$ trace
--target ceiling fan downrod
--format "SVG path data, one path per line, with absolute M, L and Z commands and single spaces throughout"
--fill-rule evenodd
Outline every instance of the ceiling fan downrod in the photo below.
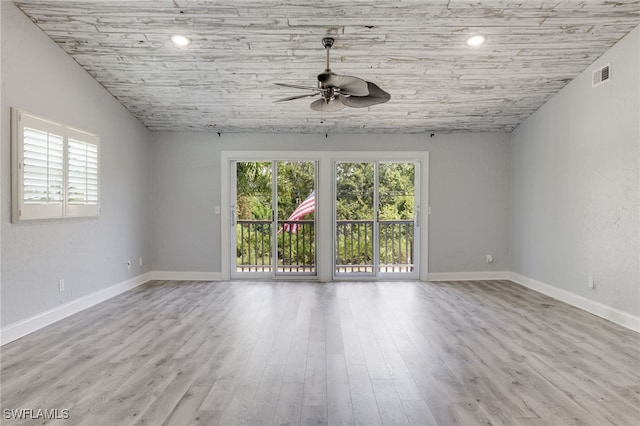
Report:
M 325 37 L 322 39 L 322 43 L 325 48 L 326 52 L 326 67 L 325 72 L 331 72 L 329 62 L 329 53 L 330 49 L 333 45 L 335 40 L 331 37 Z

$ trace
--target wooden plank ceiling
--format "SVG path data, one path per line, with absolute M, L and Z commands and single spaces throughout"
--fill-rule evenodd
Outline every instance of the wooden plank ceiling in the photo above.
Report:
M 510 132 L 590 64 L 640 23 L 640 1 L 636 0 L 313 0 L 233 1 L 157 0 L 149 1 L 18 1 L 16 5 L 150 129 L 229 132 L 345 133 L 399 133 L 483 131 Z M 275 104 L 273 100 L 306 92 L 275 86 L 276 82 L 316 86 L 316 75 L 325 69 L 325 52 L 320 40 L 329 33 L 337 39 L 331 53 L 332 71 L 373 81 L 392 95 L 388 103 L 361 109 L 347 108 L 336 113 L 319 113 L 309 109 L 310 98 Z M 193 41 L 187 48 L 176 48 L 170 41 L 171 34 L 183 34 Z M 486 35 L 485 45 L 469 48 L 464 41 L 472 34 Z

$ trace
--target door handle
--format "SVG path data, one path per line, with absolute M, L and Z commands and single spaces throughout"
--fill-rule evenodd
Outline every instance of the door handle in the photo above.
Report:
M 235 205 L 232 205 L 231 208 L 231 226 L 236 226 L 237 224 L 237 210 Z

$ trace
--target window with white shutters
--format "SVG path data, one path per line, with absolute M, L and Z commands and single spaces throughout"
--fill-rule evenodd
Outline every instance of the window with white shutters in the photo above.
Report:
M 21 110 L 12 109 L 12 210 L 14 222 L 26 220 L 95 216 L 99 214 L 99 139 L 97 135 L 71 128 L 62 124 L 41 118 Z

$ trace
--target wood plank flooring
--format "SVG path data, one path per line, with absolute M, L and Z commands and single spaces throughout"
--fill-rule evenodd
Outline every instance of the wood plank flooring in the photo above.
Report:
M 153 281 L 2 347 L 1 406 L 2 424 L 165 425 L 309 425 L 330 424 L 361 425 L 636 425 L 640 424 L 640 335 L 592 315 L 506 281 L 435 283 L 403 282 L 346 282 L 325 284 L 302 282 L 203 282 Z M 6 409 L 68 409 L 69 420 L 6 420 Z

